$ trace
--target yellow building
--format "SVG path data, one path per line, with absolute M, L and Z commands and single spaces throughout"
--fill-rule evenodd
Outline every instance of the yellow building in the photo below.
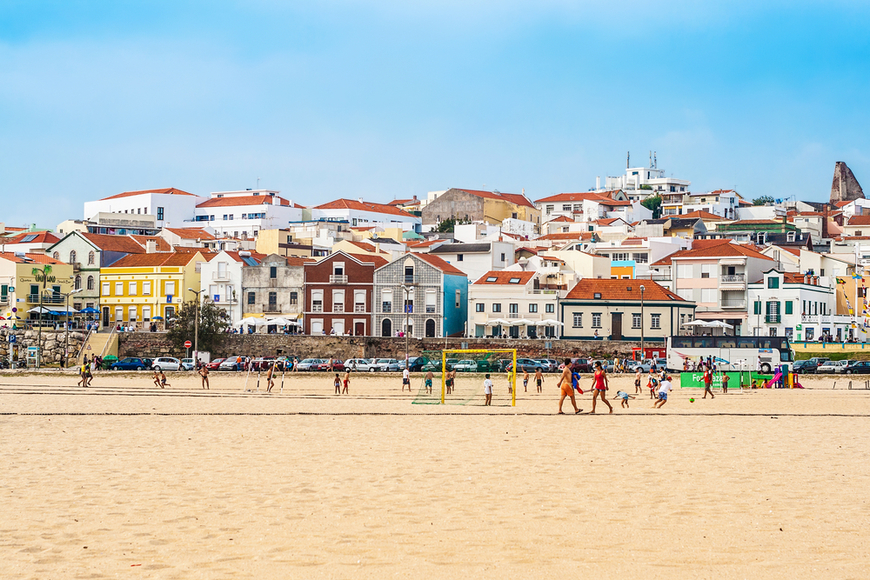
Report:
M 200 265 L 209 260 L 203 252 L 184 252 L 139 254 L 128 255 L 110 266 L 102 268 L 100 276 L 102 320 L 105 326 L 110 323 L 139 326 L 147 324 L 154 320 L 173 318 L 183 302 L 196 300 L 196 295 L 187 289 L 200 289 Z
M 611 279 L 634 279 L 634 265 L 611 265 Z
M 74 279 L 74 270 L 73 266 L 39 253 L 22 253 L 0 252 L 0 308 L 4 319 L 39 319 L 38 309 L 40 305 L 40 294 L 42 294 L 43 319 L 50 319 L 52 312 L 61 315 L 66 312 L 66 295 L 73 291 Z M 34 275 L 34 269 L 44 270 L 46 266 L 50 266 L 50 270 L 45 277 L 38 273 Z
M 454 218 L 458 220 L 483 221 L 495 225 L 501 225 L 503 220 L 511 218 L 531 222 L 539 229 L 541 212 L 524 194 L 514 194 L 467 189 L 452 188 L 437 197 L 422 209 L 422 219 L 424 224 L 436 224 L 447 218 Z

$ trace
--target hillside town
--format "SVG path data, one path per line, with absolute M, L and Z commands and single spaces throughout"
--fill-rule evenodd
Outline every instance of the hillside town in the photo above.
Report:
M 794 341 L 864 342 L 868 333 L 864 268 L 870 260 L 870 204 L 846 163 L 836 162 L 828 203 L 766 197 L 748 199 L 733 189 L 694 191 L 690 180 L 668 177 L 651 152 L 648 166 L 627 165 L 623 175 L 596 179 L 594 188 L 545 196 L 457 187 L 431 192 L 423 198 L 383 200 L 338 199 L 307 207 L 269 188 L 195 193 L 174 187 L 120 192 L 84 204 L 82 217 L 67 220 L 50 229 L 3 226 L 0 239 L 0 300 L 4 326 L 160 332 L 170 327 L 183 302 L 208 301 L 226 312 L 232 332 L 423 338 L 457 337 L 540 338 L 654 342 L 685 333 L 785 337 Z

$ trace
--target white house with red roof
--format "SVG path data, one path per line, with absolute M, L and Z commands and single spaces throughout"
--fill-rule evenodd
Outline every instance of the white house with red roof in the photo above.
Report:
M 350 227 L 371 226 L 379 226 L 385 228 L 393 228 L 400 227 L 405 231 L 414 231 L 419 233 L 422 222 L 421 218 L 409 212 L 394 205 L 365 201 L 361 199 L 355 200 L 342 198 L 316 206 L 311 209 L 311 216 L 313 220 L 343 221 L 348 223 Z
M 243 284 L 243 269 L 247 267 L 258 266 L 266 256 L 248 251 L 220 251 L 206 262 L 201 264 L 200 288 L 205 296 L 217 306 L 227 312 L 232 325 L 237 325 L 243 317 L 244 298 L 242 290 Z
M 641 201 L 652 195 L 670 193 L 689 192 L 691 181 L 666 176 L 665 170 L 658 168 L 655 156 L 651 151 L 649 167 L 630 167 L 630 155 L 627 159 L 625 173 L 620 176 L 606 176 L 605 185 L 601 188 L 599 179 L 596 180 L 596 191 L 620 189 L 625 191 L 631 201 Z
M 2 251 L 11 252 L 30 252 L 43 253 L 50 247 L 60 241 L 59 237 L 48 231 L 26 231 L 7 237 L 0 237 L 0 244 Z
M 577 222 L 593 222 L 601 219 L 620 218 L 628 223 L 632 223 L 639 220 L 652 218 L 652 212 L 640 204 L 639 200 L 631 201 L 623 190 L 613 190 L 612 191 L 592 192 L 562 193 L 539 199 L 535 203 L 536 207 L 541 211 L 542 219 L 548 221 L 561 216 L 565 216 Z
M 210 198 L 197 204 L 192 220 L 196 223 L 186 222 L 183 227 L 208 227 L 219 238 L 256 239 L 260 230 L 269 230 L 285 228 L 289 223 L 302 221 L 304 207 L 280 196 L 279 191 L 265 189 L 247 190 L 212 192 Z
M 99 223 L 98 215 L 102 213 L 127 214 L 154 216 L 156 227 L 184 227 L 184 222 L 193 219 L 195 207 L 203 199 L 193 194 L 176 188 L 164 188 L 122 192 L 94 201 L 84 202 L 84 219 Z

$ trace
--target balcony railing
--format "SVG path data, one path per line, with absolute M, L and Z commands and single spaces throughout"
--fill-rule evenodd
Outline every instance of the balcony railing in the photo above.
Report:
M 323 312 L 323 305 L 321 304 L 316 304 L 312 305 L 312 312 Z
M 50 294 L 44 294 L 42 300 L 42 304 L 63 304 L 64 300 L 63 296 Z M 39 294 L 28 294 L 28 302 L 33 303 L 40 303 L 40 298 Z
M 335 275 L 330 275 L 329 280 L 330 284 L 348 284 L 348 279 L 347 275 L 337 275 L 333 274 Z
M 436 313 L 436 306 L 431 305 L 427 305 L 426 308 L 426 313 Z
M 741 273 L 737 274 L 723 275 L 721 277 L 721 283 L 745 283 L 745 274 Z
M 366 311 L 366 305 L 364 304 L 355 304 L 354 307 L 354 312 L 361 313 L 367 312 Z
M 215 281 L 229 281 L 230 279 L 229 273 L 226 271 L 222 272 L 220 271 L 216 271 L 212 273 L 212 279 Z
M 777 314 L 769 314 L 765 316 L 765 322 L 768 323 L 777 324 L 781 322 L 781 315 Z
M 279 312 L 278 306 L 277 303 L 269 303 L 265 305 L 264 306 L 264 312 L 268 312 L 271 313 L 275 312 Z
M 508 318 L 517 319 L 521 317 L 522 316 L 518 313 L 509 313 L 508 316 Z
M 342 313 L 345 311 L 344 304 L 340 303 L 337 303 L 333 304 L 333 312 L 338 313 Z

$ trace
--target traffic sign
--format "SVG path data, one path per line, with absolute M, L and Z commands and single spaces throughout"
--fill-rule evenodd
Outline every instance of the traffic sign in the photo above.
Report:
M 192 344 L 193 343 L 189 340 L 187 340 L 186 342 L 185 340 L 184 347 L 187 348 L 191 348 Z
M 16 343 L 16 335 L 10 333 L 8 336 L 8 342 L 13 344 Z

